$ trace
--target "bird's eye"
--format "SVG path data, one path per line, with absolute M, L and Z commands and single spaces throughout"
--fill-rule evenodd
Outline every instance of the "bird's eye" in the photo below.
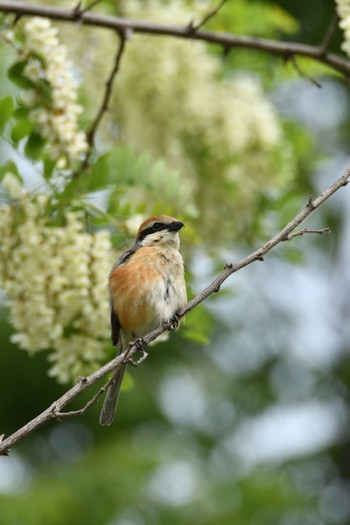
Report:
M 159 231 L 162 227 L 162 224 L 158 222 L 157 222 L 153 224 L 153 228 L 155 231 Z

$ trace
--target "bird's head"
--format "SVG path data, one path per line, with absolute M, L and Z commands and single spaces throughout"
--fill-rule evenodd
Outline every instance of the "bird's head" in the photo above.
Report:
M 185 225 L 182 222 L 173 217 L 164 215 L 157 215 L 149 218 L 141 224 L 137 234 L 136 240 L 135 242 L 144 246 L 171 246 L 179 249 L 180 241 L 178 231 Z

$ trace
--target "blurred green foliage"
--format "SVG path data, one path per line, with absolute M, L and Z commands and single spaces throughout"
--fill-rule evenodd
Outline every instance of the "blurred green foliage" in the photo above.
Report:
M 0 520 L 3 525 L 80 525 L 155 525 L 159 524 L 258 525 L 348 525 L 350 517 L 348 490 L 350 480 L 348 410 L 350 378 L 347 283 L 344 267 L 346 213 L 341 204 L 325 208 L 316 224 L 332 225 L 332 237 L 301 239 L 281 247 L 262 265 L 254 266 L 233 279 L 233 287 L 192 311 L 178 333 L 150 350 L 150 356 L 141 367 L 129 371 L 134 387 L 123 393 L 115 423 L 111 428 L 98 427 L 98 405 L 79 418 L 49 424 L 15 447 L 9 458 L 0 458 Z M 118 251 L 133 241 L 125 219 L 138 214 L 168 213 L 180 216 L 186 221 L 182 250 L 187 260 L 189 297 L 208 283 L 217 270 L 281 228 L 323 184 L 315 177 L 324 159 L 319 137 L 299 117 L 298 121 L 282 111 L 288 100 L 278 106 L 281 135 L 278 146 L 262 153 L 253 143 L 232 159 L 217 157 L 219 147 L 209 154 L 199 130 L 175 138 L 184 147 L 168 157 L 162 147 L 172 130 L 184 117 L 174 99 L 170 117 L 159 93 L 155 106 L 149 97 L 137 122 L 144 120 L 144 127 L 126 139 L 118 125 L 124 100 L 116 97 L 99 135 L 90 170 L 74 178 L 42 152 L 45 144 L 17 94 L 31 84 L 12 48 L 0 43 L 0 120 L 2 164 L 0 178 L 8 172 L 24 178 L 31 188 L 44 185 L 54 195 L 47 210 L 54 224 L 63 222 L 65 210 L 78 205 L 85 212 L 88 231 L 108 227 Z M 230 0 L 208 24 L 208 29 L 262 37 L 320 43 L 334 8 L 333 1 L 266 1 Z M 0 428 L 7 436 L 50 405 L 66 390 L 47 376 L 49 350 L 32 358 L 9 342 L 12 331 L 5 306 L 1 309 Z M 113 59 L 114 41 L 93 29 L 61 25 L 62 34 L 83 79 L 81 96 L 86 110 L 80 121 L 88 128 L 87 115 L 95 115 L 108 68 L 104 57 Z M 226 57 L 214 46 L 208 52 L 222 63 L 218 83 L 243 72 L 257 77 L 272 99 L 281 87 L 301 95 L 301 87 L 309 81 L 277 58 L 246 50 L 234 50 Z M 273 435 L 261 432 L 261 442 L 252 440 L 248 426 L 279 408 L 286 416 L 295 409 L 311 408 L 316 403 L 325 404 L 336 419 L 336 430 L 323 442 L 282 454 L 278 448 L 271 454 L 276 439 L 298 445 L 298 419 L 292 427 L 275 420 Z M 322 321 L 313 324 L 305 305 L 314 293 L 313 309 L 331 304 L 322 320 L 338 334 L 322 362 Z M 330 127 L 325 142 L 335 157 L 347 145 L 350 122 L 348 111 L 341 125 Z M 98 3 L 96 10 L 118 15 L 128 13 L 129 3 L 109 1 Z M 313 62 L 297 59 L 301 70 L 318 78 L 333 73 Z M 124 108 L 136 106 L 135 93 L 153 85 L 135 74 L 138 84 L 130 93 Z M 305 288 L 304 295 L 297 295 L 295 272 L 300 261 L 310 273 L 300 286 Z M 230 161 L 246 175 L 233 182 L 222 175 Z M 89 392 L 76 399 L 70 408 L 80 408 L 93 394 Z M 319 289 L 331 280 L 335 295 L 322 295 Z M 339 29 L 330 43 L 332 51 L 339 52 Z M 306 425 L 310 435 L 325 432 L 326 422 L 312 429 Z M 199 20 L 198 2 L 191 0 L 186 3 Z M 154 132 L 160 143 L 143 146 Z M 269 446 L 270 454 L 259 459 L 260 447 Z M 315 329 L 308 339 L 302 336 L 308 324 Z M 115 84 L 123 82 L 123 66 Z M 115 351 L 107 347 L 106 361 Z M 163 2 L 162 9 L 170 9 L 170 2 Z M 95 201 L 102 192 L 103 205 Z

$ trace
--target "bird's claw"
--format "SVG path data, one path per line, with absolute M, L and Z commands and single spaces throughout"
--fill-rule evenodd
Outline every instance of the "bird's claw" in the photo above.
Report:
M 178 328 L 180 321 L 180 317 L 178 313 L 175 313 L 170 321 L 170 330 L 176 330 Z
M 124 362 L 126 364 L 128 364 L 136 367 L 140 364 L 147 358 L 148 354 L 144 349 L 145 343 L 143 339 L 141 338 L 137 338 L 136 340 L 131 343 L 129 347 L 133 346 L 137 346 L 137 351 L 141 352 L 141 357 L 137 360 L 135 360 L 131 357 L 126 358 Z

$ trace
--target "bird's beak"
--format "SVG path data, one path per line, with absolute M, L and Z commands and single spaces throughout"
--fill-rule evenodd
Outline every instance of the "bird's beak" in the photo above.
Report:
M 183 222 L 179 221 L 175 221 L 171 223 L 168 228 L 170 232 L 171 231 L 178 231 L 183 227 L 185 226 Z

